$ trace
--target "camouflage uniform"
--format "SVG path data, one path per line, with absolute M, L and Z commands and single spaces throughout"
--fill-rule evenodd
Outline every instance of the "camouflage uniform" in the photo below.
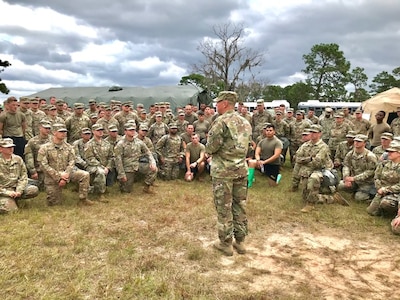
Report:
M 344 179 L 348 176 L 354 177 L 355 180 L 351 188 L 347 188 L 344 184 L 344 181 L 342 180 L 338 186 L 338 189 L 346 191 L 355 192 L 355 201 L 365 201 L 370 199 L 370 193 L 374 194 L 374 185 L 373 178 L 377 163 L 377 158 L 370 150 L 364 149 L 363 153 L 356 153 L 355 150 L 350 151 L 346 156 L 344 160 L 343 167 L 343 179 Z
M 21 108 L 20 106 L 19 111 L 25 115 L 26 119 L 26 127 L 24 137 L 27 141 L 34 136 L 33 133 L 33 120 L 32 111 L 29 109 L 24 109 L 22 106 Z
M 217 118 L 212 125 L 206 146 L 206 153 L 212 155 L 211 170 L 214 200 L 215 205 L 218 217 L 218 235 L 221 243 L 231 243 L 233 236 L 238 242 L 243 241 L 248 232 L 246 210 L 245 211 L 247 196 L 247 169 L 246 156 L 251 139 L 252 132 L 252 128 L 248 121 L 232 110 L 229 110 Z
M 84 150 L 87 143 L 82 138 L 77 140 L 72 144 L 76 158 L 75 156 L 75 165 L 80 169 L 84 170 L 87 168 L 88 164 L 86 160 L 85 154 Z
M 391 129 L 392 132 L 394 136 L 400 136 L 400 118 L 398 117 L 394 119 L 393 119 L 390 125 Z
M 346 140 L 346 136 L 352 129 L 349 124 L 348 124 L 343 121 L 343 123 L 339 125 L 335 121 L 333 124 L 330 131 L 330 135 L 328 145 L 331 152 L 331 157 L 334 158 L 335 156 L 336 149 L 339 143 Z
M 86 161 L 88 165 L 86 169 L 91 175 L 91 181 L 93 185 L 95 194 L 96 193 L 104 194 L 106 190 L 106 178 L 107 176 L 104 169 L 112 170 L 113 164 L 114 154 L 112 146 L 107 141 L 103 140 L 98 141 L 93 138 L 85 145 L 84 152 Z
M 49 122 L 52 126 L 55 124 L 65 124 L 65 123 L 64 119 L 60 118 L 61 117 L 55 116 L 47 115 L 44 119 Z
M 295 121 L 291 123 L 290 124 L 290 143 L 289 148 L 292 166 L 294 166 L 294 157 L 296 153 L 296 152 L 303 143 L 302 138 L 302 134 L 305 130 L 305 129 L 310 127 L 311 126 L 309 122 L 303 119 L 304 120 L 299 121 Z
M 330 137 L 330 135 L 331 129 L 335 121 L 333 117 L 328 117 L 330 118 L 325 117 L 321 119 L 320 120 L 320 124 L 322 128 L 322 135 L 321 139 L 327 144 L 328 144 Z
M 353 144 L 346 141 L 342 141 L 344 142 L 340 142 L 337 147 L 334 158 L 334 165 L 337 170 L 338 170 L 339 176 L 340 178 L 344 178 L 342 176 L 343 163 L 346 156 L 353 148 Z
M 40 134 L 32 138 L 31 138 L 25 146 L 24 157 L 26 165 L 28 171 L 31 176 L 37 173 L 38 175 L 38 186 L 40 190 L 44 190 L 44 174 L 40 167 L 40 166 L 37 160 L 39 148 L 44 144 L 50 142 L 50 137 L 42 137 Z
M 75 182 L 79 182 L 79 200 L 86 200 L 88 193 L 90 176 L 88 172 L 75 168 L 75 153 L 73 148 L 71 145 L 64 141 L 60 144 L 56 144 L 52 141 L 41 146 L 38 153 L 38 162 L 45 175 L 44 180 L 47 192 L 47 201 L 48 205 L 54 205 L 62 203 L 62 188 L 58 186 L 61 178 L 61 173 L 64 172 L 70 174 L 70 181 Z
M 25 164 L 20 156 L 12 154 L 10 160 L 5 160 L 0 154 L 0 212 L 7 212 L 13 209 L 16 209 L 17 207 L 14 202 L 16 200 L 8 195 L 11 192 L 17 192 L 21 193 L 20 199 L 25 199 L 32 198 L 37 196 L 39 192 L 37 187 L 33 185 L 28 185 L 27 170 Z
M 128 178 L 126 182 L 120 182 L 120 188 L 121 192 L 130 193 L 133 186 L 135 173 L 138 172 L 145 171 L 145 177 L 144 181 L 147 186 L 152 185 L 155 180 L 157 175 L 157 171 L 153 171 L 149 168 L 146 170 L 139 170 L 139 158 L 145 154 L 148 158 L 151 164 L 155 164 L 154 159 L 150 151 L 144 143 L 139 139 L 135 138 L 131 141 L 127 140 L 125 136 L 123 139 L 119 141 L 115 147 L 114 151 L 115 155 L 115 162 L 118 175 L 118 180 L 124 177 Z
M 265 110 L 261 113 L 258 111 L 253 112 L 251 125 L 252 127 L 252 132 L 253 140 L 256 140 L 258 136 L 262 134 L 264 124 L 267 123 L 271 123 L 272 121 L 272 117 L 270 113 Z
M 124 126 L 128 121 L 132 121 L 132 119 L 137 126 L 139 125 L 139 122 L 138 117 L 135 113 L 131 112 L 120 111 L 114 115 L 114 117 L 118 122 L 117 126 L 119 129 L 119 134 L 122 135 L 124 134 Z M 103 128 L 105 128 L 103 123 Z
M 159 139 L 155 146 L 156 152 L 161 161 L 163 158 L 164 162 L 160 165 L 160 169 L 159 173 L 161 178 L 167 180 L 173 180 L 178 178 L 179 176 L 180 165 L 183 161 L 185 156 L 184 151 L 184 144 L 182 139 L 179 135 L 173 136 L 167 134 Z
M 46 119 L 46 114 L 42 111 L 38 109 L 37 111 L 32 111 L 32 126 L 33 136 L 35 136 L 39 135 L 39 125 L 42 120 Z
M 81 138 L 81 130 L 84 128 L 90 128 L 92 124 L 91 123 L 90 119 L 87 115 L 83 114 L 82 116 L 78 116 L 74 114 L 68 118 L 65 122 L 66 127 L 68 131 L 68 135 L 67 142 L 71 144 L 75 141 Z
M 379 163 L 376 169 L 374 178 L 375 186 L 376 190 L 383 189 L 385 195 L 381 195 L 377 193 L 368 207 L 367 212 L 371 215 L 377 216 L 383 214 L 381 213 L 386 213 L 394 215 L 396 214 L 398 206 L 398 202 L 400 195 L 400 168 L 399 164 L 389 160 Z
M 111 126 L 117 126 L 117 128 L 119 128 L 119 124 L 118 120 L 117 120 L 113 117 L 112 117 L 108 119 L 104 117 L 102 117 L 95 123 L 97 124 L 101 124 L 104 129 L 104 138 L 106 138 L 108 136 L 109 132 L 108 128 Z
M 156 145 L 160 138 L 168 133 L 169 128 L 168 127 L 165 123 L 161 122 L 162 123 L 155 123 L 150 126 L 148 133 L 148 137 L 150 138 L 154 145 Z
M 357 134 L 362 134 L 367 135 L 369 130 L 371 126 L 371 123 L 367 120 L 363 118 L 360 120 L 356 119 L 352 120 L 354 130 L 356 133 Z
M 332 169 L 333 164 L 330 158 L 330 154 L 329 147 L 321 140 L 320 140 L 314 144 L 310 141 L 306 142 L 306 146 L 299 148 L 296 154 L 296 163 L 300 164 L 299 174 L 302 180 L 303 192 L 303 200 L 307 203 L 314 204 L 321 201 L 320 193 L 321 183 L 323 178 L 322 171 L 324 169 Z

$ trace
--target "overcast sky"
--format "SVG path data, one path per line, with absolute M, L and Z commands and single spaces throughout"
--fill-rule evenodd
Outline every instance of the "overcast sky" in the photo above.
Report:
M 81 1 L 55 0 L 0 0 L 0 59 L 10 61 L 13 65 L 0 74 L 10 90 L 10 95 L 19 96 L 31 94 L 51 87 L 88 86 L 136 86 L 177 85 L 181 77 L 190 73 L 192 65 L 203 59 L 196 47 L 206 37 L 213 37 L 212 27 L 216 24 L 223 24 L 229 21 L 242 22 L 248 33 L 245 42 L 248 47 L 265 53 L 265 62 L 257 72 L 258 80 L 284 86 L 304 79 L 302 55 L 310 52 L 312 46 L 321 43 L 337 43 L 352 67 L 363 67 L 370 80 L 381 71 L 391 71 L 400 65 L 400 0 L 235 0 L 209 0 L 193 1 L 171 0 L 85 0 Z M 0 99 L 5 99 L 7 95 L 0 95 Z

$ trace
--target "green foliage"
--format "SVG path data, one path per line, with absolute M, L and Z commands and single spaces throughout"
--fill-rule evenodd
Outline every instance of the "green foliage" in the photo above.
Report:
M 285 99 L 290 103 L 292 107 L 297 109 L 297 107 L 298 103 L 302 101 L 306 101 L 313 98 L 313 88 L 309 85 L 305 83 L 300 81 L 300 82 L 295 83 L 292 85 L 285 87 L 286 94 L 286 98 Z
M 354 88 L 354 92 L 349 93 L 349 100 L 353 102 L 361 102 L 365 100 L 370 98 L 370 97 L 369 93 L 364 89 L 367 85 L 368 77 L 364 72 L 364 68 L 359 67 L 355 67 L 348 75 L 348 79 L 349 83 L 353 84 Z
M 373 82 L 370 86 L 372 94 L 374 95 L 385 91 L 394 87 L 400 87 L 400 67 L 398 67 L 392 70 L 392 74 L 389 74 L 387 71 L 383 71 L 379 73 L 373 78 L 372 82 Z
M 307 68 L 301 70 L 309 76 L 306 81 L 314 90 L 314 99 L 324 101 L 340 101 L 345 99 L 346 92 L 345 85 L 347 84 L 348 72 L 350 68 L 350 63 L 345 58 L 343 52 L 339 50 L 339 45 L 332 43 L 330 44 L 319 44 L 313 46 L 310 53 L 303 55 L 303 59 Z
M 0 67 L 4 68 L 3 69 L 1 69 L 0 68 L 0 73 L 4 71 L 4 69 L 12 65 L 7 61 L 0 60 Z M 9 93 L 9 89 L 7 88 L 6 84 L 2 83 L 0 83 L 0 92 L 4 94 L 8 94 Z M 0 82 L 2 81 L 0 77 Z

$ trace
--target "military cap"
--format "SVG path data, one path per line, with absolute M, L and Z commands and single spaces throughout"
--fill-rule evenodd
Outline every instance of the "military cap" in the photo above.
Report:
M 276 115 L 280 114 L 278 115 L 282 115 L 282 112 L 279 110 L 278 109 L 275 113 Z
M 140 114 L 147 114 L 147 111 L 145 109 L 141 109 L 143 110 L 140 110 Z
M 132 102 L 130 101 L 126 101 L 122 103 L 122 106 L 132 106 Z
M 289 112 L 293 113 L 294 111 L 294 109 L 293 108 L 289 108 L 288 107 L 287 112 Z
M 121 110 L 119 106 L 114 106 L 113 109 L 113 111 L 120 111 Z
M 66 102 L 62 99 L 57 99 L 56 101 L 56 105 L 62 105 Z
M 47 108 L 49 110 L 56 110 L 57 109 L 56 106 L 52 105 L 48 105 Z
M 325 112 L 332 113 L 333 111 L 334 110 L 330 107 L 326 107 L 325 110 Z
M 114 100 L 114 105 L 118 106 L 122 106 L 121 105 L 122 102 L 118 100 Z
M 238 101 L 238 98 L 236 93 L 231 91 L 221 91 L 218 96 L 218 97 L 214 99 L 214 102 L 218 103 L 218 102 L 226 100 L 231 103 L 234 104 Z
M 390 144 L 386 151 L 390 152 L 391 151 L 396 152 L 400 152 L 400 141 L 398 140 L 393 140 Z
M 103 124 L 99 124 L 97 123 L 92 125 L 92 130 L 96 131 L 100 130 L 104 130 L 103 126 L 101 125 Z
M 361 109 L 357 109 L 355 112 L 356 114 L 361 113 L 362 113 L 362 110 Z
M 90 128 L 86 127 L 84 128 L 82 128 L 81 131 L 82 134 L 90 134 L 91 132 Z
M 91 120 L 93 118 L 98 118 L 98 114 L 97 113 L 94 113 L 90 114 L 90 116 Z
M 177 114 L 179 115 L 183 115 L 184 117 L 185 113 L 184 111 L 181 111 Z
M 127 130 L 136 130 L 136 125 L 135 123 L 131 123 L 127 122 L 129 123 L 124 124 L 124 129 Z
M 314 124 L 309 127 L 309 131 L 314 133 L 319 132 L 323 131 L 322 130 L 322 127 L 320 125 Z
M 29 98 L 27 97 L 21 97 L 20 100 L 20 102 L 26 104 L 30 104 L 31 102 Z
M 139 126 L 139 130 L 148 131 L 148 126 L 146 124 L 142 124 Z
M 157 117 L 162 117 L 162 113 L 160 112 L 156 112 L 155 115 Z
M 256 100 L 256 103 L 259 104 L 264 104 L 264 99 L 260 99 Z
M 39 99 L 35 98 L 31 98 L 30 101 L 30 102 L 34 104 L 38 104 L 39 103 Z
M 92 104 L 96 104 L 96 100 L 94 99 L 89 99 L 89 102 L 88 100 L 89 105 Z
M 388 139 L 393 140 L 393 134 L 389 132 L 386 132 L 382 133 L 380 138 L 383 139 Z
M 334 118 L 344 118 L 344 114 L 341 112 L 337 112 L 336 114 L 335 112 Z
M 142 108 L 145 106 L 141 103 L 139 103 L 135 106 L 138 108 Z
M 354 141 L 358 141 L 365 142 L 368 140 L 368 136 L 362 134 L 358 134 L 354 137 Z
M 101 107 L 103 107 L 107 105 L 105 102 L 100 102 L 98 105 Z
M 160 109 L 162 107 L 166 107 L 165 102 L 160 102 L 159 105 Z
M 346 138 L 353 138 L 358 134 L 354 131 L 350 131 L 346 134 Z
M 0 146 L 4 148 L 16 147 L 14 146 L 16 146 L 11 138 L 5 138 L 0 141 Z
M 82 103 L 75 103 L 74 106 L 75 109 L 84 109 L 84 104 Z
M 305 128 L 303 132 L 302 131 L 302 135 L 307 135 L 311 134 L 310 128 Z
M 298 114 L 304 115 L 303 111 L 301 110 L 297 110 L 296 113 L 296 115 L 300 115 Z
M 108 127 L 108 131 L 113 132 L 119 131 L 118 130 L 118 129 L 116 125 L 109 125 Z
M 265 129 L 269 126 L 273 124 L 270 123 L 264 123 L 263 128 L 264 129 Z
M 110 102 L 110 104 L 115 104 L 116 100 L 115 99 L 111 99 Z
M 49 121 L 45 120 L 42 120 L 41 119 L 40 124 L 42 127 L 51 129 L 51 123 Z
M 52 125 L 53 129 L 53 131 L 63 132 L 67 132 L 68 131 L 65 126 L 66 125 L 59 123 L 54 124 Z
M 178 128 L 177 124 L 173 123 L 172 123 L 170 124 L 169 125 L 169 129 L 178 129 Z
M 105 110 L 110 110 L 111 111 L 112 110 L 110 106 L 108 105 L 106 105 L 102 108 Z

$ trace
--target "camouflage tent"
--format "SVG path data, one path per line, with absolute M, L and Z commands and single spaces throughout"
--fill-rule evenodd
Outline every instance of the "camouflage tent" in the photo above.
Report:
M 178 85 L 176 86 L 170 86 L 140 87 L 78 87 L 52 88 L 27 96 L 30 97 L 39 97 L 48 100 L 52 95 L 59 99 L 63 99 L 70 105 L 76 102 L 81 102 L 87 105 L 89 99 L 94 99 L 98 102 L 104 102 L 108 103 L 110 100 L 131 101 L 136 105 L 138 103 L 143 103 L 146 109 L 152 104 L 159 102 L 170 102 L 172 110 L 190 103 L 196 105 L 201 102 L 207 101 L 204 97 L 205 92 L 198 89 L 191 85 Z M 211 99 L 208 97 L 210 103 Z

